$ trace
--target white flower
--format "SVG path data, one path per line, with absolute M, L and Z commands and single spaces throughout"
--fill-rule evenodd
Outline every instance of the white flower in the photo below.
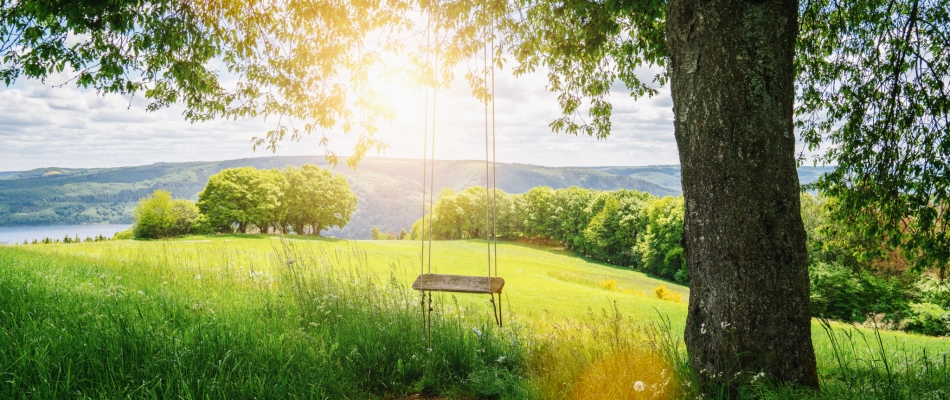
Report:
M 642 381 L 636 381 L 634 384 L 634 388 L 637 392 L 641 392 L 645 389 L 644 384 Z
M 201 274 L 198 274 L 195 279 L 196 280 L 201 280 L 202 276 L 201 278 Z
M 702 323 L 701 326 L 701 334 L 706 334 L 705 323 Z
M 501 363 L 505 362 L 506 356 L 500 356 L 496 361 L 496 362 Z
M 753 382 L 757 381 L 759 379 L 764 378 L 765 374 L 764 372 L 759 372 L 759 373 L 753 376 L 752 381 Z
M 475 334 L 476 334 L 479 339 L 481 339 L 483 333 L 476 327 L 472 328 L 472 330 Z
M 724 329 L 728 328 L 731 324 L 727 322 L 721 322 L 721 326 L 723 330 Z

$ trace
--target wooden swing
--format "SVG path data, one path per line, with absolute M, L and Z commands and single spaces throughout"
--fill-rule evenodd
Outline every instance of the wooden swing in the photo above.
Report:
M 429 141 L 429 89 L 426 90 L 426 109 L 424 118 L 423 195 L 422 201 L 421 250 L 420 274 L 412 284 L 412 289 L 420 291 L 423 322 L 423 336 L 431 351 L 432 292 L 468 293 L 473 294 L 489 294 L 495 320 L 498 326 L 502 326 L 501 293 L 506 281 L 497 275 L 497 239 L 495 230 L 497 219 L 497 208 L 495 202 L 497 193 L 495 164 L 494 83 L 494 38 L 491 38 L 492 55 L 491 60 L 491 96 L 485 100 L 485 132 L 486 154 L 485 158 L 486 174 L 486 240 L 488 244 L 488 274 L 484 276 L 437 274 L 432 273 L 431 268 L 433 196 L 435 191 L 434 178 L 436 105 L 438 84 L 439 40 L 437 22 L 434 32 L 435 40 L 433 70 L 432 104 L 431 147 Z M 489 63 L 488 52 L 489 43 L 486 38 L 484 49 L 484 84 L 488 84 Z M 428 189 L 429 198 L 429 230 L 426 232 L 426 212 L 425 197 Z M 426 33 L 427 44 L 432 49 L 430 37 L 432 16 L 430 11 Z M 491 163 L 492 179 L 489 179 L 489 126 L 491 131 Z M 426 259 L 426 235 L 428 235 L 428 263 Z M 489 100 L 491 104 L 491 122 L 489 125 Z M 427 64 L 429 60 L 429 50 L 426 54 Z M 494 260 L 494 274 L 491 273 Z M 497 305 L 495 299 L 496 293 L 498 297 Z M 429 181 L 428 187 L 426 183 L 427 177 Z M 427 160 L 431 165 L 426 166 Z

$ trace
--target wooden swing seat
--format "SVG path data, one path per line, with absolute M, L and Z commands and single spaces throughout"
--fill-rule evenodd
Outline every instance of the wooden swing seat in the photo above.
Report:
M 412 284 L 413 290 L 482 294 L 501 293 L 505 283 L 504 279 L 499 277 L 473 276 L 438 274 L 421 274 Z

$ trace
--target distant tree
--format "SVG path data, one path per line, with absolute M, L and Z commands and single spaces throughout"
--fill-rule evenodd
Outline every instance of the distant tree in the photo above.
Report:
M 277 169 L 270 170 L 260 170 L 252 184 L 256 186 L 258 195 L 262 198 L 266 200 L 259 203 L 253 214 L 254 225 L 257 226 L 261 233 L 268 233 L 269 228 L 273 227 L 275 232 L 282 231 L 287 210 L 285 197 L 288 183 L 284 175 Z
M 549 220 L 553 213 L 551 208 L 553 201 L 553 192 L 550 187 L 543 186 L 541 187 L 535 187 L 523 194 L 524 204 L 524 235 L 529 237 L 540 236 L 544 236 L 549 237 L 548 232 Z
M 423 221 L 432 232 L 433 239 L 447 240 L 458 239 L 462 239 L 465 232 L 465 215 L 462 208 L 459 204 L 460 200 L 458 195 L 452 188 L 443 188 L 438 195 L 438 199 L 433 208 L 431 222 L 431 227 L 429 227 L 429 220 Z
M 239 232 L 246 233 L 249 226 L 255 226 L 263 232 L 272 224 L 277 222 L 282 215 L 282 188 L 283 180 L 277 177 L 277 172 L 257 169 L 252 167 L 224 169 L 211 176 L 205 188 L 199 195 L 198 207 L 215 230 L 229 232 L 236 226 Z
M 405 240 L 408 234 L 408 233 L 404 228 L 402 229 L 401 229 L 398 235 L 397 240 Z
M 638 238 L 646 227 L 646 206 L 654 200 L 653 196 L 635 191 L 621 190 L 613 192 L 603 192 L 594 203 L 603 203 L 599 207 L 592 205 L 592 209 L 600 209 L 593 217 L 583 233 L 586 240 L 586 252 L 593 257 L 613 263 L 623 265 L 640 264 L 639 253 L 632 251 Z
M 163 238 L 189 234 L 199 215 L 197 207 L 188 200 L 180 199 L 172 199 L 170 191 L 157 190 L 150 195 L 140 200 L 133 211 L 134 225 L 132 229 L 134 237 L 141 239 L 148 239 Z
M 327 170 L 313 165 L 305 164 L 300 168 L 289 166 L 282 171 L 287 183 L 285 191 L 286 207 L 285 222 L 299 234 L 303 234 L 305 227 L 309 227 L 310 234 L 319 235 L 322 230 L 333 227 L 343 227 L 348 223 L 356 207 L 358 200 L 344 177 L 338 174 L 334 175 Z
M 379 229 L 375 226 L 373 226 L 371 230 L 371 240 L 380 240 L 380 233 Z
M 686 268 L 686 261 L 682 244 L 682 240 L 684 220 L 684 202 L 682 197 L 676 198 L 668 196 L 652 202 L 647 208 L 646 212 L 648 220 L 645 233 L 641 236 L 637 245 L 637 249 L 642 259 L 642 268 L 650 273 L 686 284 L 689 280 Z
M 239 232 L 246 233 L 247 226 L 251 221 L 248 211 L 253 205 L 250 183 L 257 170 L 251 167 L 225 169 L 211 176 L 205 188 L 199 193 L 198 206 L 201 212 L 206 218 L 215 231 L 224 232 L 233 232 L 235 224 Z
M 569 188 L 554 191 L 550 208 L 551 216 L 548 220 L 548 230 L 550 237 L 565 244 L 572 249 L 583 248 L 586 240 L 582 232 L 590 222 L 592 210 L 589 206 L 596 196 L 594 191 L 573 186 Z

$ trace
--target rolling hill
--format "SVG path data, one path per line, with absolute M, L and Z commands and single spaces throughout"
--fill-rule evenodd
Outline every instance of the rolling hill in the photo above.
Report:
M 304 164 L 327 166 L 323 156 L 297 156 L 293 157 L 267 157 L 211 162 L 165 163 L 131 167 L 87 169 L 44 168 L 21 172 L 0 181 L 0 226 L 111 223 L 131 223 L 131 209 L 137 201 L 157 189 L 169 190 L 176 197 L 195 200 L 210 176 L 225 168 L 248 166 L 265 169 Z M 384 231 L 406 229 L 419 217 L 422 171 L 420 160 L 377 158 L 367 158 L 354 170 L 341 165 L 332 171 L 344 175 L 359 198 L 359 205 L 349 225 L 341 230 L 329 231 L 329 235 L 348 238 L 367 238 L 373 225 Z M 634 189 L 662 196 L 680 194 L 679 188 L 662 185 L 634 176 L 621 175 L 592 168 L 548 167 L 517 164 L 499 164 L 497 168 L 498 188 L 510 193 L 520 193 L 536 186 L 559 188 L 574 186 L 601 190 Z M 450 187 L 459 190 L 470 186 L 485 184 L 484 161 L 464 161 L 436 160 L 435 187 L 440 188 Z
M 176 197 L 195 200 L 210 176 L 225 168 L 252 166 L 261 169 L 280 168 L 290 165 L 314 164 L 326 167 L 327 163 L 322 156 L 276 156 L 209 162 L 160 163 L 141 166 L 89 169 L 43 168 L 20 172 L 0 172 L 0 226 L 115 223 L 131 223 L 131 211 L 137 201 L 157 189 L 169 190 Z M 420 215 L 422 168 L 419 160 L 383 158 L 366 158 L 355 171 L 342 165 L 332 170 L 345 176 L 359 199 L 357 210 L 348 226 L 342 229 L 331 230 L 326 234 L 346 238 L 368 238 L 371 227 L 378 226 L 382 231 L 407 229 Z M 497 167 L 498 188 L 510 193 L 521 193 L 537 186 L 560 188 L 574 186 L 600 190 L 633 189 L 661 196 L 681 194 L 679 165 L 590 167 L 548 167 L 533 165 L 500 163 Z M 486 182 L 484 161 L 437 160 L 435 164 L 435 187 L 459 190 Z M 798 170 L 803 183 L 811 182 L 829 167 L 803 167 Z

